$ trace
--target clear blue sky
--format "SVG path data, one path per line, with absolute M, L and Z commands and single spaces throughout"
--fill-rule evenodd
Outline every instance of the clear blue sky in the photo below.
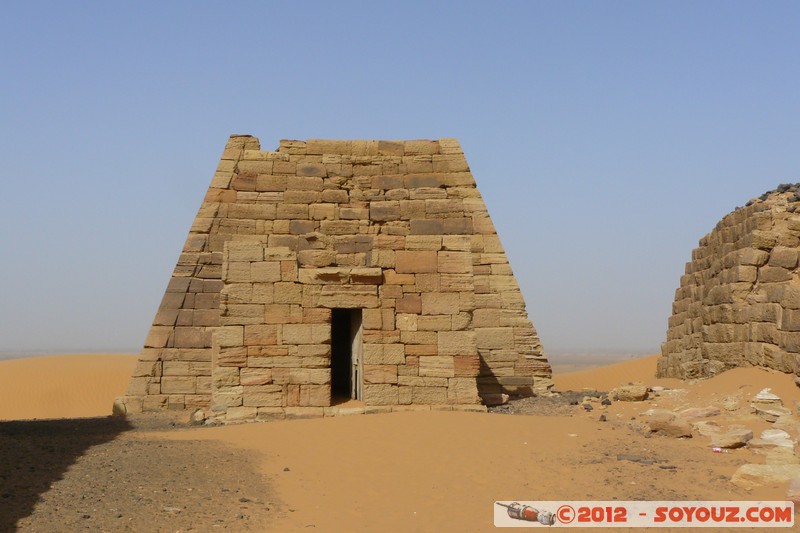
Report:
M 673 295 L 692 249 L 723 215 L 780 183 L 800 181 L 800 2 L 532 2 L 169 2 L 15 2 L 4 4 L 0 26 L 0 154 L 4 202 L 0 214 L 0 351 L 139 350 L 229 133 L 258 135 L 264 149 L 276 149 L 279 138 L 459 138 L 504 244 L 547 352 L 656 351 L 665 336 Z

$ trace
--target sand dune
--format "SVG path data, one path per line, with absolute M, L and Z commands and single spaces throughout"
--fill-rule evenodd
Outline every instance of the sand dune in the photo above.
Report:
M 114 398 L 125 391 L 138 356 L 123 354 L 80 354 L 22 358 L 0 361 L 0 420 L 92 417 L 110 415 Z
M 271 504 L 275 531 L 491 531 L 494 500 L 656 500 L 783 500 L 787 491 L 785 482 L 744 490 L 728 482 L 739 464 L 765 460 L 746 448 L 726 454 L 712 454 L 706 437 L 684 440 L 662 437 L 646 438 L 629 427 L 643 410 L 655 406 L 676 409 L 692 406 L 716 405 L 732 396 L 741 401 L 737 420 L 758 431 L 770 425 L 750 415 L 746 401 L 763 387 L 771 387 L 792 409 L 800 394 L 789 376 L 759 369 L 736 369 L 709 380 L 688 384 L 675 380 L 657 380 L 653 377 L 657 357 L 648 357 L 554 377 L 558 390 L 605 389 L 635 381 L 672 388 L 647 403 L 616 402 L 606 409 L 586 412 L 576 406 L 573 416 L 531 416 L 450 412 L 414 412 L 277 422 L 169 431 L 125 433 L 121 438 L 219 442 L 252 458 L 254 468 L 264 475 L 278 503 Z M 84 355 L 34 358 L 0 362 L 0 419 L 93 416 L 108 414 L 113 398 L 123 392 L 136 356 Z M 618 453 L 651 459 L 651 464 L 619 459 Z M 598 413 L 606 414 L 609 422 L 599 422 Z M 214 483 L 213 477 L 195 482 Z

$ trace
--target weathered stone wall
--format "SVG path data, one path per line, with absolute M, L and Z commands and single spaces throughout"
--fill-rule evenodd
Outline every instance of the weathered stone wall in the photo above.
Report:
M 190 232 L 126 395 L 120 402 L 128 412 L 200 408 L 227 419 L 267 418 L 289 414 L 323 415 L 330 406 L 330 308 L 363 308 L 364 402 L 367 406 L 470 405 L 495 402 L 502 393 L 530 395 L 550 388 L 550 370 L 504 251 L 457 140 L 409 141 L 281 141 L 278 151 L 261 151 L 257 138 L 236 135 L 231 138 Z
M 658 375 L 683 378 L 706 377 L 737 366 L 762 366 L 785 372 L 800 372 L 800 278 L 798 274 L 798 249 L 800 245 L 800 215 L 793 214 L 799 198 L 795 193 L 796 187 L 783 186 L 724 217 L 710 233 L 704 237 L 694 251 L 676 292 L 666 340 L 658 366 Z

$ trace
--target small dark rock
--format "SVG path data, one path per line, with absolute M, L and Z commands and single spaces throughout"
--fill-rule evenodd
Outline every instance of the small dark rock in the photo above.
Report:
M 289 467 L 286 467 L 282 470 L 285 472 L 286 472 L 290 471 Z
M 583 407 L 585 411 L 589 412 L 593 410 L 593 408 L 590 404 L 586 403 L 588 404 L 583 404 Z
M 599 421 L 604 422 L 608 421 L 607 420 L 607 418 L 605 414 L 603 414 L 599 417 Z
M 612 404 L 611 400 L 610 400 L 607 398 L 606 398 L 601 401 L 602 406 L 603 405 L 608 406 Z

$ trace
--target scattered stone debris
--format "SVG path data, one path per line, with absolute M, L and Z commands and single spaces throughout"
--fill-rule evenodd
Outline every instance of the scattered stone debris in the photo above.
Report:
M 609 394 L 610 397 L 620 401 L 642 401 L 648 398 L 648 388 L 642 384 L 636 383 L 637 384 L 631 383 L 632 384 L 623 385 L 612 390 Z
M 489 406 L 488 411 L 493 413 L 510 414 L 534 414 L 548 416 L 564 416 L 574 414 L 578 406 L 589 406 L 581 408 L 587 411 L 593 410 L 592 402 L 605 406 L 601 401 L 607 399 L 607 393 L 602 391 L 584 390 L 580 391 L 563 391 L 555 392 L 547 396 L 538 396 L 523 398 L 511 398 L 506 405 Z
M 645 422 L 651 432 L 665 435 L 666 436 L 678 438 L 692 438 L 692 428 L 691 424 L 677 414 L 671 411 L 663 409 L 651 409 L 642 414 L 646 417 Z
M 713 436 L 720 432 L 722 428 L 720 426 L 717 422 L 710 420 L 700 420 L 702 421 L 693 422 L 692 425 L 693 429 L 701 435 L 706 436 Z
M 766 453 L 765 463 L 774 465 L 777 464 L 800 464 L 800 457 L 797 457 L 793 449 L 782 447 L 777 447 L 770 450 Z
M 733 428 L 723 433 L 719 433 L 713 436 L 711 444 L 715 447 L 730 449 L 734 449 L 744 447 L 753 437 L 753 433 L 751 430 L 744 428 Z
M 731 481 L 736 485 L 743 488 L 753 488 L 761 485 L 786 482 L 794 478 L 800 477 L 800 464 L 768 465 L 770 464 L 746 464 L 739 467 L 732 477 Z
M 691 422 L 720 415 L 721 411 L 718 407 L 709 406 L 707 407 L 698 407 L 690 408 L 680 411 L 678 415 L 689 422 Z
M 768 451 L 778 447 L 783 447 L 794 451 L 794 442 L 789 434 L 785 431 L 778 429 L 767 429 L 769 430 L 764 430 L 758 438 L 751 439 L 748 443 L 748 448 L 749 448 L 755 451 Z
M 770 388 L 765 388 L 753 397 L 751 404 L 751 411 L 763 419 L 768 422 L 776 422 L 781 416 L 787 416 L 792 414 L 791 410 L 783 407 L 783 403 L 780 397 L 770 392 Z

